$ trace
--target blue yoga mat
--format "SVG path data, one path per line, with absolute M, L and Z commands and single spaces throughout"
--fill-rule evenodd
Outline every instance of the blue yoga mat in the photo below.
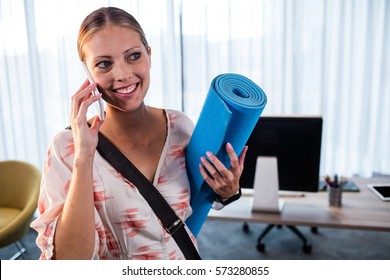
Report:
M 219 75 L 213 79 L 207 96 L 188 146 L 186 152 L 186 159 L 187 171 L 191 187 L 191 205 L 194 213 L 187 219 L 186 224 L 195 236 L 198 234 L 211 208 L 212 204 L 215 199 L 215 195 L 213 191 L 204 180 L 200 173 L 199 169 L 200 157 L 205 155 L 207 150 L 213 152 L 227 168 L 230 168 L 230 160 L 225 147 L 228 142 L 231 143 L 237 155 L 239 156 L 255 126 L 266 104 L 267 100 L 266 96 L 261 88 L 249 79 L 241 75 L 228 73 Z

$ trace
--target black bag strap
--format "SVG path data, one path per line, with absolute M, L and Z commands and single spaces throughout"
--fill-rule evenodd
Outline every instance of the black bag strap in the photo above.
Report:
M 99 132 L 97 150 L 101 156 L 105 158 L 119 173 L 136 186 L 141 194 L 149 204 L 154 212 L 161 221 L 166 230 L 174 239 L 187 260 L 200 260 L 201 258 L 186 230 L 183 222 L 177 215 L 151 182 L 123 155 L 103 134 Z

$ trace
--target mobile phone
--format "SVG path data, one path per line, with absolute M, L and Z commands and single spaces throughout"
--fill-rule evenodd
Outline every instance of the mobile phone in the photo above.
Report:
M 104 112 L 104 104 L 102 98 L 101 98 L 97 101 L 98 103 L 98 108 L 100 119 L 100 120 L 104 120 L 105 113 Z M 82 60 L 82 64 L 85 72 L 90 83 L 94 83 L 94 81 L 89 71 L 85 62 L 83 61 Z M 100 93 L 97 87 L 96 88 L 93 93 L 93 95 L 99 95 Z

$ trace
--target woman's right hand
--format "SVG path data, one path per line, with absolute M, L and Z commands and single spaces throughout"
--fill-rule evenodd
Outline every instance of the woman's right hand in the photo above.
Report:
M 95 152 L 98 140 L 98 133 L 100 126 L 104 122 L 100 120 L 99 116 L 94 117 L 90 126 L 88 125 L 87 116 L 88 107 L 101 98 L 101 95 L 93 95 L 92 93 L 96 87 L 96 83 L 90 84 L 88 80 L 86 80 L 77 92 L 72 96 L 71 103 L 71 117 L 70 121 L 74 140 L 75 157 L 79 156 L 88 157 L 93 157 Z
M 93 171 L 93 159 L 98 141 L 98 131 L 102 123 L 98 116 L 95 116 L 90 126 L 88 125 L 87 116 L 88 107 L 94 102 L 98 100 L 102 96 L 95 96 L 91 93 L 96 87 L 96 83 L 90 84 L 87 79 L 77 92 L 72 96 L 71 105 L 71 124 L 74 143 L 74 158 L 71 181 L 63 208 L 56 225 L 56 233 L 54 236 L 54 244 L 53 259 L 91 259 L 93 255 L 95 243 L 95 228 Z

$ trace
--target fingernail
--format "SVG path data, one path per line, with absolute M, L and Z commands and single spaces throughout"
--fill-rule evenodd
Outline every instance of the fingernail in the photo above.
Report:
M 206 155 L 210 158 L 212 155 L 212 153 L 208 151 L 207 150 Z
M 228 142 L 226 146 L 228 147 L 226 148 L 233 149 L 232 145 Z

